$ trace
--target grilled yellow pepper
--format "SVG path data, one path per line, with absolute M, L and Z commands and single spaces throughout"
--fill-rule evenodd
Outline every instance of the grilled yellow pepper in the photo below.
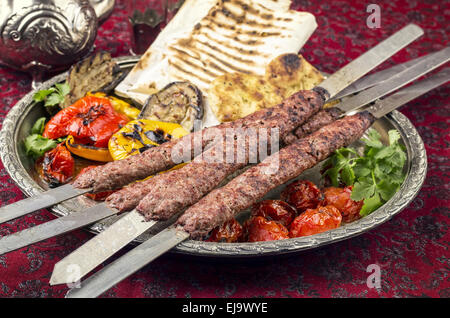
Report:
M 132 155 L 134 155 L 142 152 L 149 148 L 158 146 L 172 139 L 177 139 L 190 133 L 179 124 L 162 122 L 143 119 L 130 121 L 110 138 L 108 146 L 111 157 L 115 160 L 120 160 Z
M 102 162 L 106 162 L 113 161 L 108 148 L 100 148 L 92 146 L 85 145 L 79 144 L 75 144 L 74 137 L 69 135 L 66 140 L 66 146 L 69 151 L 74 154 L 80 157 L 91 160 Z
M 128 103 L 122 100 L 115 97 L 106 95 L 107 94 L 100 92 L 92 93 L 88 92 L 87 96 L 92 96 L 105 98 L 109 99 L 115 111 L 119 112 L 118 113 L 126 115 L 130 120 L 134 120 L 137 119 L 141 111 L 137 108 L 132 106 Z

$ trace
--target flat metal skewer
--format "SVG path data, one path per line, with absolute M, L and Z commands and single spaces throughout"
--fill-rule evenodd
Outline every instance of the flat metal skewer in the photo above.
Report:
M 121 233 L 127 228 L 134 228 L 135 224 L 139 224 L 139 231 L 134 235 L 123 236 L 120 240 L 120 248 L 124 247 L 138 236 L 148 229 L 155 225 L 154 223 L 148 222 L 141 223 L 145 221 L 138 211 L 133 211 L 122 218 L 120 223 L 114 224 L 107 229 L 100 235 L 91 239 L 92 246 L 103 246 L 104 250 L 102 253 L 91 253 L 92 248 L 89 246 L 82 246 L 65 258 L 56 264 L 50 283 L 53 285 L 72 282 L 71 280 L 80 279 L 89 272 L 105 261 L 118 251 L 119 246 L 116 242 Z M 393 91 L 406 85 L 415 79 L 431 71 L 444 63 L 450 59 L 450 47 L 437 52 L 440 54 L 430 54 L 424 59 L 392 78 L 377 86 L 370 88 L 367 93 L 365 92 L 360 95 L 351 97 L 344 103 L 337 105 L 343 112 L 354 111 L 359 108 L 372 102 L 374 97 L 379 98 L 385 96 Z M 77 278 L 66 270 L 76 263 L 81 269 L 79 272 L 81 276 Z M 86 259 L 89 259 L 89 264 L 86 264 Z M 346 106 L 350 104 L 352 108 Z
M 73 288 L 66 294 L 66 298 L 78 298 L 97 297 L 121 281 L 134 273 L 164 253 L 190 237 L 190 233 L 171 227 L 162 231 L 148 240 L 136 247 L 126 254 L 94 274 L 81 283 L 80 288 Z M 437 87 L 444 84 L 450 80 L 450 68 L 447 68 L 435 75 L 418 83 L 404 89 L 382 100 L 377 101 L 374 105 L 366 110 L 370 112 L 377 118 L 381 118 L 400 106 Z
M 403 71 L 413 65 L 418 63 L 422 60 L 429 55 L 425 55 L 400 64 L 396 65 L 378 72 L 365 76 L 359 80 L 352 84 L 332 98 L 331 100 L 337 100 L 360 92 L 372 87 L 380 84 L 387 80 L 393 76 Z M 429 54 L 434 54 L 433 52 Z
M 95 237 L 84 244 L 55 265 L 50 281 L 50 285 L 75 283 L 99 265 L 117 252 L 143 233 L 154 226 L 158 222 L 154 221 L 146 222 L 143 216 L 135 211 L 132 211 L 121 218 Z M 76 275 L 71 270 L 75 265 L 77 268 Z M 114 233 L 114 235 L 109 234 Z
M 80 189 L 74 188 L 71 184 L 68 184 L 46 191 L 42 193 L 13 203 L 0 208 L 0 224 L 20 217 L 38 210 L 52 206 L 56 204 L 89 192 L 92 190 L 90 189 Z
M 388 38 L 384 40 L 334 73 L 322 82 L 318 86 L 326 91 L 329 95 L 328 99 L 332 98 L 356 81 L 381 64 L 394 54 L 411 43 L 415 39 L 423 35 L 423 30 L 415 24 L 409 24 Z
M 362 55 L 345 66 L 320 84 L 319 86 L 326 90 L 330 98 L 334 96 L 348 86 L 369 72 L 422 35 L 424 32 L 421 28 L 414 24 L 409 24 Z M 91 191 L 93 189 L 76 189 L 70 185 L 66 185 L 45 192 L 41 194 L 34 196 L 0 208 L 0 224 L 19 217 L 40 209 L 45 208 L 66 200 Z
M 123 231 L 123 227 L 131 228 L 143 218 L 138 212 L 134 211 L 125 216 L 120 224 L 113 225 L 106 230 L 103 235 L 93 238 L 91 244 L 104 246 L 105 253 L 90 254 L 91 246 L 83 246 L 71 253 L 69 259 L 64 259 L 57 263 L 50 284 L 55 284 L 68 283 L 77 278 L 66 270 L 74 264 L 78 264 L 81 269 L 79 272 L 81 278 L 116 252 L 118 246 L 115 242 L 119 232 Z M 371 103 L 374 99 L 379 98 L 407 84 L 416 78 L 430 71 L 445 62 L 448 57 L 444 52 L 438 52 L 430 54 L 421 59 L 420 63 L 412 66 L 398 76 L 386 81 L 380 88 L 374 86 L 369 90 L 369 94 L 364 94 L 365 98 L 357 97 L 350 98 L 350 102 L 357 98 L 359 103 L 352 103 L 352 111 L 358 108 Z M 124 247 L 147 229 L 151 228 L 154 224 L 143 225 L 140 232 L 137 232 L 135 236 L 124 237 L 121 241 L 121 247 Z M 336 105 L 345 113 L 349 108 L 346 102 Z M 83 260 L 90 258 L 90 263 L 88 264 Z M 332 75 L 329 80 L 334 81 Z M 364 58 L 371 55 L 366 54 Z M 336 73 L 340 74 L 340 70 Z
M 92 275 L 81 284 L 81 288 L 75 288 L 70 290 L 66 296 L 68 298 L 90 298 L 98 296 L 147 264 L 183 241 L 189 238 L 190 235 L 186 232 L 177 230 L 173 227 L 164 230 L 154 236 L 150 239 L 141 244 L 127 253 L 125 257 L 120 258 L 100 271 Z
M 96 222 L 107 217 L 118 213 L 117 210 L 107 208 L 106 204 L 102 203 L 81 212 L 75 213 L 62 217 L 53 220 L 15 233 L 10 235 L 6 236 L 0 238 L 0 255 L 7 253 L 34 243 L 36 243 L 54 236 L 60 235 Z

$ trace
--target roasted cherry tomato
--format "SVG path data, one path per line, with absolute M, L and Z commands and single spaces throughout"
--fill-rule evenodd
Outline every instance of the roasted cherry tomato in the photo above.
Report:
M 113 108 L 110 101 L 105 98 L 101 98 L 93 96 L 88 96 L 79 100 L 75 103 L 57 113 L 46 125 L 43 134 L 45 138 L 56 139 L 70 135 L 72 135 L 76 144 L 81 144 L 93 146 L 99 148 L 107 148 L 110 137 L 129 121 L 127 116 L 117 113 Z
M 342 218 L 341 214 L 339 210 L 333 206 L 321 206 L 316 209 L 308 209 L 297 217 L 293 221 L 290 226 L 289 236 L 293 238 L 294 237 L 299 237 L 311 235 L 323 232 L 329 230 L 337 228 L 341 224 Z
M 69 181 L 73 177 L 75 168 L 75 163 L 73 158 L 71 154 L 67 149 L 64 144 L 60 144 L 55 148 L 45 153 L 43 158 L 42 165 L 42 176 L 44 180 L 48 183 L 51 188 L 56 187 Z
M 252 208 L 252 216 L 261 216 L 269 220 L 275 221 L 285 226 L 289 226 L 289 225 L 294 219 L 296 215 L 296 210 L 287 203 L 283 201 L 279 200 L 265 200 L 255 204 Z
M 110 195 L 119 190 L 110 190 L 112 191 L 107 191 L 95 193 L 96 194 L 88 193 L 84 195 L 95 201 L 103 201 Z M 93 166 L 88 166 L 82 169 L 77 176 L 77 177 L 89 170 L 90 170 L 96 167 L 97 166 L 91 165 Z
M 363 201 L 355 201 L 351 199 L 352 186 L 341 188 L 331 187 L 323 189 L 324 197 L 323 205 L 331 205 L 337 208 L 341 213 L 343 222 L 351 222 L 360 218 L 360 214 L 359 213 L 364 203 Z
M 210 237 L 206 241 L 213 242 L 224 242 L 229 243 L 238 242 L 241 237 L 243 233 L 243 229 L 241 225 L 235 219 L 231 219 L 223 224 L 222 226 L 216 228 L 212 231 Z
M 299 212 L 303 212 L 307 209 L 312 209 L 318 206 L 322 199 L 322 194 L 319 188 L 311 182 L 306 180 L 299 180 L 292 183 L 283 191 L 281 195 L 281 199 L 285 201 L 292 206 Z
M 281 224 L 277 222 L 268 220 L 261 216 L 255 216 L 249 220 L 246 224 L 246 234 L 248 242 L 269 241 L 276 240 L 280 240 L 289 238 L 289 232 L 287 228 Z

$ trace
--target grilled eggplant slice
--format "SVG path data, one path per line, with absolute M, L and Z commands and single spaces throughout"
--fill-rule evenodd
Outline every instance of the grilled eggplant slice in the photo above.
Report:
M 196 86 L 188 82 L 174 82 L 169 84 L 159 92 L 150 96 L 146 102 L 139 116 L 140 119 L 147 119 L 165 122 L 170 122 L 179 124 L 188 131 L 192 131 L 193 129 L 195 120 L 202 120 L 204 112 L 202 93 Z
M 108 93 L 108 90 L 114 89 L 119 80 L 123 78 L 123 72 L 115 61 L 113 61 L 111 55 L 106 52 L 100 52 L 91 56 L 90 56 L 74 65 L 70 71 L 67 80 L 71 89 L 62 106 L 64 108 L 70 106 L 79 99 L 85 96 L 88 92 L 99 91 Z

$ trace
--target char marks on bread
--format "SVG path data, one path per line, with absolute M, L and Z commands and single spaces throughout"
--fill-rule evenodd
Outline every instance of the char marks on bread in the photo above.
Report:
M 221 0 L 217 1 L 207 0 L 186 0 L 173 20 L 166 26 L 127 77 L 115 90 L 119 95 L 129 97 L 143 104 L 149 96 L 173 81 L 188 81 L 197 86 L 206 94 L 211 82 L 217 77 L 227 73 L 240 72 L 245 74 L 264 75 L 267 65 L 279 55 L 287 53 L 297 53 L 306 42 L 317 26 L 314 16 L 309 13 L 289 10 L 290 0 L 277 1 L 273 0 Z

